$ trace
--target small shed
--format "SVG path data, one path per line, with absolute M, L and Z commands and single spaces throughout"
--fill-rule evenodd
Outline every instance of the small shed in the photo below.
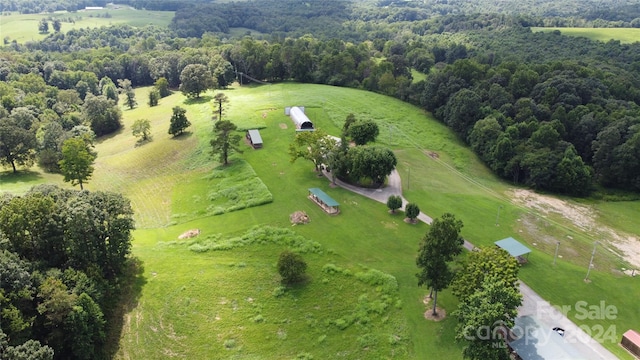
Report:
M 521 263 L 526 263 L 528 260 L 528 254 L 532 251 L 521 243 L 515 239 L 510 237 L 495 242 L 495 245 L 507 251 L 510 255 L 514 257 Z
M 296 131 L 314 131 L 313 123 L 311 121 L 306 115 L 305 112 L 304 107 L 299 107 L 295 106 L 293 107 L 289 107 L 285 108 L 285 114 L 290 116 L 296 127 Z
M 339 207 L 339 203 L 332 198 L 319 188 L 309 188 L 309 198 L 319 206 L 326 212 L 329 214 L 337 214 L 340 212 Z
M 259 130 L 255 129 L 251 129 L 253 130 L 247 130 L 246 137 L 249 141 L 254 149 L 262 148 L 263 144 L 263 141 L 260 134 Z
M 640 358 L 640 334 L 636 331 L 632 330 L 628 330 L 623 334 L 621 342 L 622 347 L 623 347 L 633 355 Z

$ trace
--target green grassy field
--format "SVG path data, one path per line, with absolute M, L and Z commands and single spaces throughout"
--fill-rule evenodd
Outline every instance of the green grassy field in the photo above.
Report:
M 162 27 L 168 26 L 174 16 L 174 12 L 164 11 L 158 11 L 136 10 L 127 6 L 111 6 L 101 10 L 80 11 L 71 13 L 61 12 L 42 14 L 22 14 L 14 13 L 0 16 L 0 39 L 16 40 L 19 44 L 28 41 L 36 41 L 44 38 L 49 34 L 40 34 L 38 30 L 38 24 L 44 18 L 60 19 L 62 22 L 61 31 L 66 32 L 72 29 L 91 28 L 121 24 L 126 24 L 135 27 L 141 27 L 152 24 Z M 53 33 L 52 23 L 49 19 L 49 33 Z M 108 13 L 111 17 L 103 17 Z M 68 22 L 70 18 L 75 22 Z
M 531 30 L 535 32 L 541 31 L 544 32 L 560 31 L 563 35 L 585 37 L 594 40 L 606 42 L 612 40 L 618 40 L 622 43 L 632 43 L 640 41 L 640 28 L 583 28 L 565 27 L 561 28 L 547 27 L 544 28 L 540 27 L 532 27 Z
M 428 226 L 404 224 L 400 215 L 389 215 L 384 205 L 338 188 L 331 188 L 327 179 L 317 177 L 309 161 L 290 162 L 286 150 L 294 135 L 293 125 L 282 109 L 286 106 L 303 105 L 315 125 L 337 136 L 347 114 L 374 119 L 381 127 L 378 142 L 396 149 L 405 196 L 433 218 L 449 211 L 464 221 L 463 236 L 476 245 L 491 245 L 496 240 L 512 235 L 532 247 L 531 262 L 522 268 L 522 278 L 552 304 L 575 304 L 579 299 L 598 304 L 600 298 L 618 307 L 620 317 L 605 323 L 617 326 L 619 336 L 640 321 L 635 305 L 637 280 L 615 271 L 625 265 L 612 253 L 599 249 L 589 285 L 582 282 L 595 234 L 580 229 L 562 216 L 535 212 L 514 202 L 510 196 L 515 189 L 496 179 L 452 133 L 421 110 L 389 97 L 357 90 L 318 85 L 280 84 L 256 87 L 235 87 L 225 91 L 230 100 L 227 117 L 242 129 L 260 128 L 265 148 L 256 151 L 244 144 L 244 154 L 233 155 L 233 166 L 223 169 L 210 157 L 208 144 L 212 130 L 210 92 L 197 101 L 187 101 L 180 93 L 161 99 L 159 107 L 144 106 L 148 88 L 136 89 L 139 107 L 123 111 L 125 129 L 97 144 L 96 172 L 86 188 L 120 191 L 132 200 L 138 228 L 134 233 L 133 254 L 142 261 L 144 286 L 133 297 L 124 321 L 117 359 L 181 357 L 192 358 L 293 358 L 309 354 L 317 358 L 461 358 L 461 345 L 454 342 L 455 318 L 436 323 L 423 319 L 425 290 L 416 286 L 415 256 L 419 242 Z M 279 252 L 296 244 L 284 245 L 271 235 L 256 241 L 249 230 L 257 227 L 296 232 L 303 243 L 318 244 L 318 248 L 303 255 L 309 263 L 309 283 L 281 292 L 275 265 Z M 607 203 L 592 202 L 602 223 L 636 234 L 639 202 Z M 61 177 L 33 172 L 17 176 L 0 173 L 1 191 L 21 192 L 37 182 L 61 182 Z M 305 197 L 309 187 L 320 187 L 341 204 L 341 215 L 329 217 Z M 192 125 L 184 136 L 173 139 L 167 133 L 172 106 L 184 106 Z M 151 120 L 154 141 L 138 146 L 129 126 L 139 117 Z M 396 278 L 397 290 L 389 291 L 383 284 L 359 281 L 371 268 Z M 310 215 L 310 224 L 292 227 L 287 217 L 299 209 Z M 236 210 L 233 199 L 270 198 L 271 202 Z M 445 290 L 438 303 L 449 312 L 455 310 L 456 300 Z M 555 239 L 564 240 L 558 265 L 552 267 Z M 201 229 L 199 238 L 179 241 L 178 236 L 189 229 Z M 626 356 L 616 344 L 604 344 L 619 356 Z M 384 280 L 393 278 L 373 272 Z M 263 185 L 267 190 L 251 192 Z

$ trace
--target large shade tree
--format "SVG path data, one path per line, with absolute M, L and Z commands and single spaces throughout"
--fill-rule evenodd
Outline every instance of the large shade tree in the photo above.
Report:
M 362 178 L 367 178 L 371 179 L 374 185 L 379 186 L 383 185 L 385 179 L 395 168 L 397 164 L 397 159 L 394 153 L 389 148 L 378 146 L 356 146 L 348 150 L 348 156 L 350 160 L 351 166 L 349 175 L 354 181 L 358 181 Z
M 517 315 L 517 308 L 522 304 L 522 295 L 519 291 L 497 275 L 494 275 L 484 277 L 479 289 L 466 298 L 461 298 L 458 308 L 454 313 L 459 322 L 456 328 L 456 340 L 467 342 L 463 350 L 463 358 L 473 360 L 483 360 L 487 359 L 506 360 L 511 358 L 503 336 L 514 326 L 514 320 Z
M 69 182 L 73 185 L 80 185 L 80 189 L 83 190 L 83 185 L 92 175 L 94 170 L 93 163 L 97 156 L 97 154 L 92 150 L 91 145 L 81 138 L 70 138 L 65 141 L 62 146 L 62 159 L 59 163 L 61 172 L 64 176 L 64 181 Z
M 30 167 L 34 163 L 36 155 L 35 151 L 37 144 L 36 137 L 33 131 L 16 125 L 14 122 L 8 119 L 0 119 L 0 163 L 12 167 L 14 173 L 17 172 L 17 165 Z
M 519 266 L 517 260 L 504 250 L 497 247 L 479 247 L 474 251 L 470 252 L 463 263 L 462 268 L 457 272 L 452 284 L 452 293 L 460 299 L 468 297 L 481 287 L 485 277 L 490 276 L 497 276 L 510 286 L 516 288 L 518 283 L 518 276 Z
M 313 131 L 305 131 L 297 133 L 295 138 L 289 147 L 289 153 L 292 164 L 299 158 L 305 159 L 311 161 L 314 165 L 314 170 L 319 171 L 322 164 L 326 161 L 329 162 L 328 157 L 330 153 L 337 150 L 337 141 L 333 138 L 327 135 L 327 133 L 320 129 Z
M 95 96 L 91 94 L 87 94 L 83 106 L 82 113 L 85 120 L 90 123 L 91 128 L 97 137 L 108 134 L 120 129 L 122 125 L 121 122 L 122 113 L 114 101 L 103 95 Z
M 184 95 L 190 98 L 199 98 L 201 93 L 205 92 L 205 91 L 216 87 L 216 81 L 212 74 L 206 66 L 201 64 L 190 64 L 183 69 L 180 75 L 180 91 L 182 91 Z

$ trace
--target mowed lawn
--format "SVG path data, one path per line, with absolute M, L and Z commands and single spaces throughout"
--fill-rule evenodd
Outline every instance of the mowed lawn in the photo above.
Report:
M 618 308 L 620 316 L 600 323 L 617 327 L 617 337 L 640 322 L 636 301 L 637 278 L 618 275 L 622 265 L 618 258 L 600 247 L 589 284 L 583 282 L 594 238 L 561 217 L 546 216 L 514 204 L 509 197 L 513 188 L 495 178 L 451 132 L 423 111 L 395 99 L 363 91 L 318 85 L 281 84 L 255 87 L 235 87 L 224 91 L 230 101 L 225 117 L 243 129 L 260 128 L 265 148 L 255 151 L 243 142 L 243 154 L 233 155 L 233 167 L 222 168 L 211 157 L 208 143 L 211 138 L 211 92 L 192 102 L 177 93 L 160 101 L 160 106 L 150 108 L 145 104 L 148 88 L 137 89 L 139 108 L 123 110 L 125 129 L 99 142 L 95 173 L 87 188 L 120 191 L 132 200 L 139 230 L 134 233 L 133 254 L 144 263 L 142 290 L 131 299 L 117 357 L 123 359 L 180 357 L 185 358 L 295 358 L 310 355 L 318 358 L 461 358 L 461 344 L 455 343 L 455 319 L 450 316 L 438 324 L 423 319 L 425 290 L 416 287 L 415 257 L 420 239 L 429 228 L 425 224 L 407 225 L 400 215 L 389 215 L 384 205 L 329 185 L 328 179 L 317 177 L 309 161 L 291 163 L 286 149 L 295 136 L 292 121 L 284 115 L 284 106 L 304 105 L 314 124 L 336 136 L 349 113 L 374 120 L 380 125 L 379 143 L 395 149 L 405 196 L 433 218 L 449 211 L 464 221 L 463 236 L 474 244 L 491 246 L 494 241 L 512 235 L 532 247 L 531 262 L 522 268 L 522 278 L 554 305 L 572 305 L 581 300 L 597 305 L 601 299 Z M 286 229 L 321 247 L 319 251 L 302 254 L 309 263 L 309 283 L 281 293 L 275 266 L 279 252 L 289 247 L 270 238 L 243 246 L 228 246 L 231 240 L 245 237 L 254 227 Z M 218 198 L 224 177 L 265 185 L 272 198 L 267 204 L 211 216 L 206 209 L 232 206 L 233 199 L 243 199 L 247 186 L 240 186 Z M 639 230 L 632 220 L 639 203 L 593 203 L 603 223 L 630 232 Z M 309 187 L 320 187 L 341 204 L 341 215 L 329 217 L 305 197 Z M 172 106 L 184 106 L 192 125 L 184 136 L 173 139 L 167 133 Z M 26 185 L 62 179 L 36 172 L 24 175 L 25 183 L 2 174 L 2 189 L 24 189 Z M 398 291 L 387 293 L 383 285 L 361 281 L 356 274 L 366 273 L 374 268 L 397 279 Z M 153 141 L 138 146 L 129 126 L 140 117 L 152 122 Z M 288 215 L 300 210 L 309 213 L 311 223 L 291 227 Z M 439 304 L 450 313 L 457 303 L 447 290 L 439 298 Z M 562 258 L 552 267 L 555 246 L 548 239 L 563 239 Z M 178 236 L 191 228 L 202 231 L 195 240 L 178 240 Z M 625 356 L 616 343 L 604 343 L 618 355 Z M 578 322 L 593 327 L 599 320 Z M 341 270 L 332 273 L 330 264 Z M 567 234 L 574 240 L 567 244 Z
M 556 28 L 554 27 L 533 27 L 531 30 L 535 32 L 540 31 L 546 32 L 559 31 L 564 35 L 570 36 L 585 37 L 594 40 L 605 42 L 612 40 L 617 40 L 623 43 L 632 43 L 640 41 L 640 28 L 589 28 L 567 27 Z
M 38 25 L 43 18 L 48 19 L 50 34 L 54 32 L 51 19 L 61 19 L 61 32 L 65 33 L 72 29 L 92 28 L 122 24 L 126 24 L 135 27 L 141 27 L 152 24 L 163 27 L 168 26 L 174 16 L 174 12 L 168 11 L 159 11 L 137 10 L 128 6 L 118 5 L 99 10 L 83 10 L 76 12 L 61 12 L 41 14 L 26 14 L 10 13 L 10 15 L 0 15 L 0 38 L 23 43 L 30 41 L 36 41 L 44 39 L 48 34 L 40 34 Z

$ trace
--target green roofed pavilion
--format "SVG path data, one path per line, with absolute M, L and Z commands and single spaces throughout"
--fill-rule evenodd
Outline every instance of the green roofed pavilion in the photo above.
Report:
M 322 208 L 329 214 L 335 214 L 339 213 L 339 203 L 332 198 L 319 188 L 309 188 L 309 198 Z
M 497 246 L 505 250 L 512 256 L 517 258 L 519 262 L 524 262 L 528 261 L 522 255 L 527 255 L 532 251 L 521 243 L 513 238 L 509 237 L 495 242 L 496 246 Z

